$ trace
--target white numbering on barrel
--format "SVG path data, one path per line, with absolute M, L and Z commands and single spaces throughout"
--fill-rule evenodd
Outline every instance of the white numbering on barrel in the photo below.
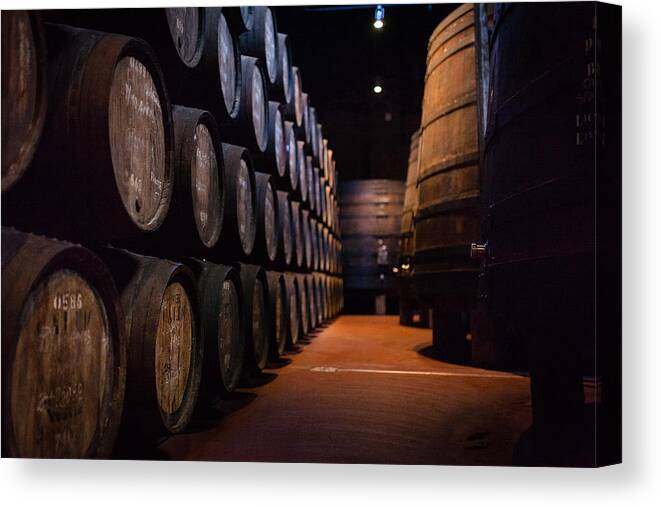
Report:
M 255 137 L 257 144 L 260 149 L 264 149 L 266 145 L 265 126 L 265 119 L 266 113 L 264 96 L 264 84 L 261 72 L 258 67 L 254 67 L 252 77 L 252 118 Z
M 10 12 L 2 13 L 2 25 L 3 33 L 2 56 L 3 63 L 2 74 L 2 178 L 12 183 L 22 170 L 27 151 L 31 149 L 31 143 L 27 142 L 34 127 L 38 105 L 38 79 L 37 58 L 35 52 L 35 41 L 28 12 Z
M 220 336 L 218 337 L 219 347 L 219 355 L 221 367 L 221 374 L 227 383 L 229 383 L 234 359 L 234 349 L 235 345 L 239 339 L 239 318 L 238 295 L 234 282 L 228 279 L 223 281 L 221 297 L 221 308 L 219 318 L 219 330 Z
M 264 314 L 264 287 L 262 281 L 258 278 L 257 278 L 254 285 L 252 307 L 252 332 L 255 357 L 259 360 L 263 356 L 265 343 Z
M 277 72 L 276 49 L 276 44 L 275 29 L 273 17 L 271 10 L 267 8 L 265 16 L 264 36 L 265 48 L 265 55 L 268 78 L 272 84 L 275 80 Z
M 273 189 L 270 183 L 267 183 L 267 187 L 264 205 L 264 231 L 266 244 L 267 254 L 270 260 L 274 260 L 277 252 L 277 230 L 275 220 L 276 216 L 275 212 L 274 193 Z
M 133 56 L 126 56 L 117 63 L 111 87 L 109 109 L 109 126 L 112 162 L 117 186 L 125 208 L 134 223 L 142 228 L 148 228 L 158 215 L 163 194 L 165 171 L 165 135 L 161 100 L 151 75 L 145 65 Z
M 275 153 L 278 176 L 283 177 L 285 174 L 287 159 L 287 155 L 283 137 L 283 126 L 282 117 L 279 109 L 276 109 L 275 117 L 274 146 L 273 148 Z
M 251 248 L 251 238 L 254 221 L 254 213 L 252 197 L 252 187 L 248 168 L 244 160 L 241 158 L 237 183 L 238 187 L 237 214 L 238 229 L 241 243 L 244 252 L 249 252 Z
M 182 61 L 188 64 L 192 63 L 197 54 L 200 37 L 200 8 L 166 8 L 166 15 L 172 39 L 176 49 Z
M 194 336 L 193 325 L 194 325 L 191 306 L 188 296 L 183 286 L 176 282 L 169 285 L 165 290 L 161 304 L 160 315 L 155 343 L 156 390 L 158 403 L 161 410 L 168 414 L 173 414 L 179 409 L 184 399 L 190 372 Z
M 191 170 L 193 194 L 193 204 L 197 228 L 201 239 L 205 244 L 211 245 L 214 234 L 218 232 L 217 226 L 219 222 L 220 207 L 219 198 L 220 192 L 218 180 L 218 170 L 215 150 L 210 132 L 204 124 L 198 124 L 195 131 L 195 147 Z
M 108 320 L 103 304 L 95 290 L 79 274 L 63 269 L 51 275 L 32 292 L 22 311 L 20 332 L 16 346 L 11 375 L 10 395 L 13 436 L 17 455 L 24 457 L 76 458 L 86 456 L 104 420 L 103 408 L 110 395 L 107 372 L 113 363 Z
M 234 43 L 231 34 L 224 16 L 221 14 L 219 17 L 217 48 L 219 56 L 219 71 L 221 86 L 225 107 L 228 114 L 232 114 L 234 110 L 236 98 L 236 84 L 237 80 L 236 71 L 236 63 L 234 55 Z

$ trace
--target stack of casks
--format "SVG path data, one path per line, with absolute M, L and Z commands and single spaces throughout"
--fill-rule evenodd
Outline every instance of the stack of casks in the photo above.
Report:
M 309 95 L 303 92 L 300 69 L 292 65 L 290 37 L 277 31 L 275 17 L 268 7 L 2 12 L 2 216 L 2 284 L 3 454 L 28 457 L 102 457 L 112 455 L 141 455 L 162 436 L 184 430 L 194 412 L 214 405 L 298 343 L 299 338 L 334 318 L 343 306 L 342 267 L 335 160 Z
M 408 162 L 405 193 L 401 220 L 400 253 L 399 267 L 396 268 L 397 280 L 400 290 L 399 304 L 400 324 L 408 326 L 423 327 L 429 327 L 431 320 L 431 308 L 424 299 L 418 296 L 412 281 L 414 248 L 415 244 L 415 219 L 418 209 L 418 189 L 417 191 L 419 143 L 420 132 L 416 131 L 411 137 L 410 149 Z
M 354 313 L 383 314 L 396 312 L 397 304 L 397 291 L 395 285 L 395 272 L 399 258 L 400 224 L 404 199 L 405 185 L 403 181 L 382 179 L 342 181 L 339 185 L 341 218 L 343 233 L 343 258 L 346 306 L 347 311 Z

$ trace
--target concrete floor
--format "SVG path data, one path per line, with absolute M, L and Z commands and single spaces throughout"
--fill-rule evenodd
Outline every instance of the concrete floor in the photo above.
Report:
M 158 450 L 161 459 L 243 461 L 421 464 L 510 465 L 516 443 L 531 423 L 529 380 L 525 377 L 444 363 L 430 357 L 427 352 L 432 340 L 431 331 L 399 326 L 397 317 L 367 316 L 343 316 L 307 339 L 281 363 L 266 370 L 256 387 L 243 388 L 218 405 L 218 409 L 195 419 L 185 433 L 170 438 L 161 444 Z

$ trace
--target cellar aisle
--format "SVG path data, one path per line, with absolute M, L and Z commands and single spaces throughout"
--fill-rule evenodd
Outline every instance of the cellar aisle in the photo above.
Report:
M 155 457 L 165 459 L 291 462 L 511 465 L 515 445 L 531 422 L 528 378 L 510 374 L 448 364 L 429 357 L 426 352 L 431 344 L 431 330 L 398 326 L 398 316 L 343 316 L 304 341 L 297 350 L 287 356 L 284 365 L 266 370 L 260 386 L 240 389 L 232 398 L 219 405 L 219 411 L 193 421 L 185 433 L 170 438 L 161 444 Z

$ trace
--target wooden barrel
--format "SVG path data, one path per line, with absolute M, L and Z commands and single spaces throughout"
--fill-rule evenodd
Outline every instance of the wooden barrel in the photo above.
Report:
M 240 7 L 223 7 L 223 12 L 231 28 L 238 34 L 251 30 L 254 23 L 254 6 L 242 6 Z
M 299 129 L 302 127 L 303 121 L 302 84 L 300 71 L 298 67 L 294 66 L 292 68 L 292 100 L 285 105 L 285 118 L 293 123 L 298 137 L 299 134 Z
M 322 157 L 320 160 L 320 168 L 322 176 L 327 180 L 329 176 L 328 177 L 329 154 L 328 141 L 325 137 L 322 140 Z
M 275 17 L 271 9 L 265 6 L 255 6 L 253 9 L 253 25 L 249 30 L 241 34 L 239 38 L 240 48 L 242 55 L 247 55 L 252 56 L 260 60 L 264 66 L 266 72 L 265 77 L 270 85 L 276 84 L 278 72 L 278 48 L 277 31 Z
M 328 209 L 328 200 L 326 179 L 322 176 L 319 176 L 317 180 L 318 182 L 318 189 L 319 203 L 320 211 L 318 212 L 320 219 L 326 226 L 329 222 Z
M 306 177 L 308 188 L 308 198 L 307 202 L 308 208 L 314 216 L 316 214 L 316 196 L 315 171 L 313 164 L 313 157 L 307 154 L 306 159 Z
M 297 142 L 293 123 L 285 120 L 284 125 L 285 134 L 286 160 L 286 172 L 287 180 L 280 182 L 279 190 L 285 190 L 294 193 L 298 190 L 298 180 L 299 180 L 297 164 Z
M 464 4 L 451 13 L 434 31 L 429 42 L 420 136 L 418 186 L 418 213 L 415 220 L 414 274 L 415 282 L 420 288 L 442 294 L 449 303 L 462 307 L 468 305 L 462 300 L 474 298 L 477 270 L 476 261 L 470 259 L 470 243 L 480 238 L 478 209 L 479 185 L 475 37 L 473 4 Z
M 181 432 L 189 422 L 197 399 L 202 369 L 203 345 L 199 333 L 198 303 L 196 286 L 191 271 L 181 264 L 133 254 L 124 250 L 106 248 L 99 250 L 99 254 L 111 271 L 120 294 L 128 338 L 128 353 L 125 402 L 120 431 L 120 449 L 129 453 L 154 443 L 155 439 L 166 434 Z
M 533 426 L 546 447 L 539 454 L 552 462 L 573 446 L 567 433 L 583 418 L 583 374 L 604 376 L 600 413 L 615 417 L 610 424 L 599 424 L 598 446 L 604 445 L 602 457 L 611 452 L 619 455 L 621 404 L 620 268 L 621 264 L 621 10 L 618 6 L 573 4 L 516 4 L 497 6 L 490 58 L 491 76 L 487 136 L 485 146 L 485 187 L 488 205 L 485 262 L 487 279 L 480 296 L 487 298 L 492 316 L 517 327 L 526 336 L 533 397 Z M 544 47 L 544 51 L 528 51 L 535 47 Z M 593 361 L 597 349 L 600 361 Z
M 256 237 L 253 251 L 250 257 L 252 261 L 261 265 L 266 265 L 270 266 L 275 263 L 278 250 L 278 244 L 280 224 L 278 200 L 276 192 L 271 182 L 271 176 L 263 173 L 256 173 L 256 206 L 255 210 L 256 218 Z
M 294 248 L 293 263 L 294 267 L 299 268 L 303 268 L 305 259 L 304 256 L 304 242 L 300 202 L 293 200 L 291 201 L 292 231 L 292 236 Z
M 285 279 L 283 273 L 274 271 L 266 271 L 266 277 L 268 288 L 268 292 L 269 324 L 268 328 L 269 344 L 269 359 L 275 361 L 279 359 L 284 353 L 287 341 L 287 335 L 289 327 L 288 316 L 288 298 Z
M 305 141 L 306 146 L 309 147 L 311 142 L 311 127 L 309 113 L 309 98 L 307 93 L 301 91 L 302 117 L 302 124 L 299 130 L 299 139 Z
M 188 258 L 185 263 L 193 272 L 200 300 L 200 334 L 204 349 L 204 356 L 200 396 L 207 404 L 218 396 L 224 397 L 237 387 L 242 369 L 244 349 L 244 335 L 242 317 L 242 308 L 243 302 L 240 278 L 237 270 L 231 267 Z
M 275 264 L 282 268 L 291 266 L 293 262 L 294 246 L 292 231 L 292 218 L 291 203 L 289 193 L 278 190 L 277 193 L 279 218 L 278 237 L 278 251 Z
M 299 307 L 300 308 L 299 317 L 300 326 L 299 331 L 299 338 L 303 337 L 309 333 L 310 329 L 310 322 L 309 309 L 308 294 L 307 281 L 304 274 L 297 274 Z
M 308 291 L 307 296 L 308 303 L 309 307 L 309 311 L 310 327 L 312 331 L 317 328 L 319 324 L 318 319 L 318 314 L 317 310 L 318 306 L 318 302 L 317 281 L 313 273 L 309 273 L 305 275 L 306 281 L 306 287 Z
M 392 269 L 398 258 L 400 224 L 404 193 L 404 181 L 380 180 L 365 180 L 343 181 L 340 186 L 341 219 L 344 231 L 343 237 L 344 251 L 345 278 L 349 289 L 379 289 L 393 286 L 394 281 Z
M 297 163 L 298 185 L 297 197 L 299 197 L 301 203 L 307 203 L 308 199 L 307 168 L 306 165 L 306 157 L 304 149 L 305 143 L 302 141 L 297 141 Z
M 215 255 L 221 258 L 233 261 L 237 259 L 247 257 L 252 253 L 256 237 L 256 208 L 257 204 L 255 175 L 249 151 L 243 147 L 222 143 L 224 166 L 225 198 L 223 208 L 223 225 L 221 229 L 221 238 Z
M 320 152 L 319 151 L 319 134 L 318 127 L 319 127 L 317 115 L 316 108 L 310 105 L 309 110 L 310 134 L 310 150 L 314 160 L 314 164 L 318 164 Z
M 126 341 L 118 295 L 113 281 L 107 269 L 97 257 L 85 248 L 2 228 L 2 444 L 4 456 L 35 458 L 105 458 L 110 455 L 121 416 L 124 394 L 126 367 Z
M 236 122 L 227 123 L 222 126 L 223 138 L 229 142 L 235 144 L 243 145 L 255 155 L 263 153 L 267 150 L 269 142 L 269 114 L 267 90 L 263 67 L 259 60 L 253 57 L 242 54 L 240 58 L 242 75 L 239 112 Z
M 287 331 L 287 347 L 292 348 L 297 344 L 300 330 L 300 307 L 298 281 L 296 274 L 287 272 L 289 273 L 285 273 L 285 286 L 287 294 L 287 320 L 288 324 Z
M 312 269 L 313 262 L 312 239 L 312 235 L 309 210 L 303 209 L 301 211 L 301 226 L 303 239 L 304 255 L 304 262 L 303 266 L 306 271 Z
M 280 103 L 269 101 L 268 104 L 269 111 L 268 116 L 268 144 L 265 152 L 256 157 L 256 166 L 258 171 L 271 174 L 274 184 L 281 188 L 288 179 L 287 169 L 288 157 L 284 127 L 281 111 Z
M 327 317 L 326 314 L 325 288 L 324 283 L 324 276 L 320 273 L 314 274 L 316 283 L 317 297 L 317 316 L 318 326 L 321 326 L 325 321 Z
M 29 166 L 40 139 L 46 115 L 47 100 L 46 61 L 46 52 L 42 22 L 38 13 L 25 11 L 5 11 L 2 15 L 2 153 L 2 192 L 10 189 Z
M 315 130 L 316 135 L 313 141 L 316 145 L 316 158 L 320 168 L 323 170 L 323 162 L 324 164 L 323 155 L 323 125 L 317 122 Z
M 174 105 L 173 112 L 175 139 L 174 164 L 175 175 L 170 209 L 162 226 L 147 243 L 139 238 L 131 247 L 142 252 L 163 256 L 207 254 L 216 246 L 220 236 L 223 219 L 224 191 L 225 191 L 222 148 L 216 123 L 211 115 L 206 111 Z
M 278 55 L 278 60 L 277 77 L 276 82 L 273 88 L 275 93 L 275 98 L 284 105 L 290 103 L 294 97 L 292 69 L 292 52 L 290 40 L 287 34 L 277 33 Z
M 410 150 L 409 155 L 402 217 L 401 222 L 401 251 L 402 263 L 411 263 L 414 252 L 414 218 L 417 211 L 418 203 L 417 201 L 418 197 L 417 189 L 418 171 L 419 131 L 416 131 L 411 137 Z
M 137 236 L 155 230 L 162 224 L 170 203 L 173 174 L 173 135 L 171 109 L 158 64 L 148 46 L 139 39 L 47 24 L 48 43 L 51 48 L 48 71 L 52 103 L 41 141 L 30 171 L 3 198 L 3 220 L 7 223 L 68 238 L 83 238 L 87 240 L 114 240 Z
M 268 284 L 265 270 L 259 266 L 241 263 L 239 267 L 244 301 L 243 308 L 243 316 L 245 343 L 243 372 L 245 377 L 259 374 L 266 365 L 269 352 L 269 330 L 270 310 L 268 304 Z

